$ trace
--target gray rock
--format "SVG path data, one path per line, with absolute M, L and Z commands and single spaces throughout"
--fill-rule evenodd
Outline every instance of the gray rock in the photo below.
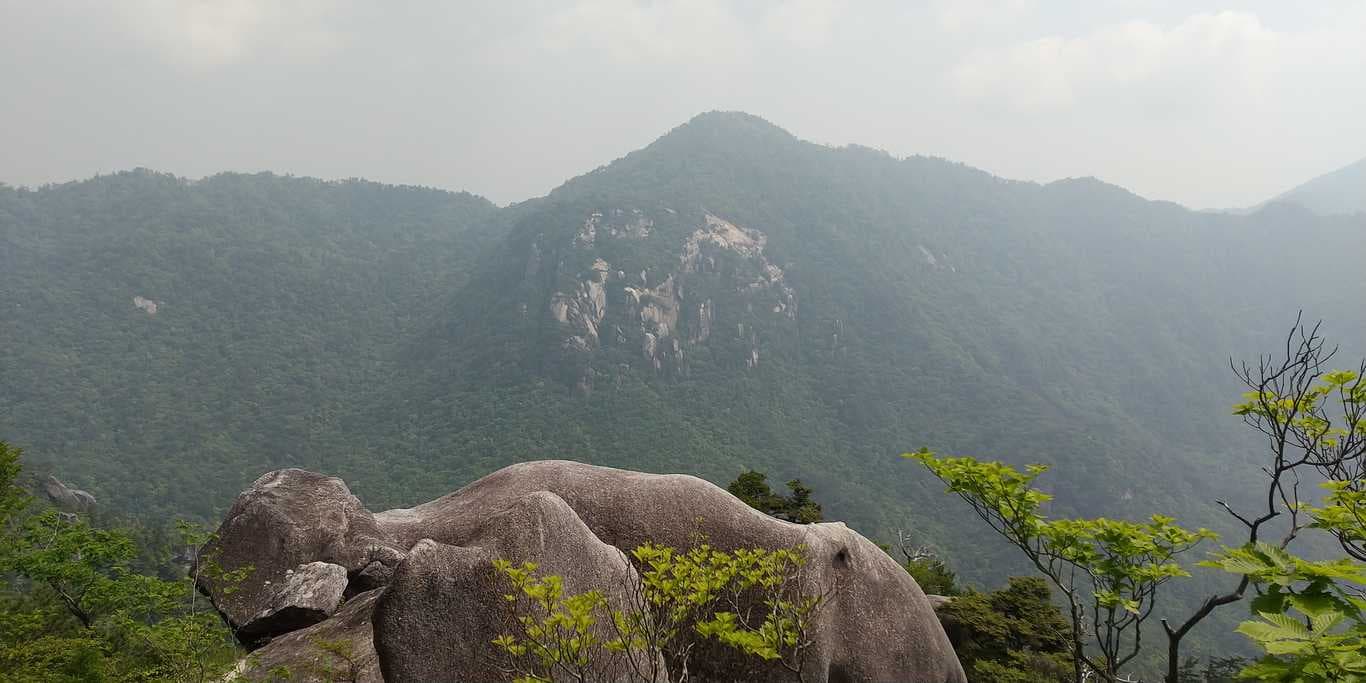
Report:
M 692 547 L 699 537 L 722 549 L 806 547 L 809 560 L 804 572 L 808 594 L 830 594 L 811 629 L 815 644 L 807 654 L 807 681 L 915 681 L 919 683 L 961 683 L 967 679 L 928 599 L 912 578 L 887 553 L 841 523 L 799 525 L 780 521 L 755 510 L 717 486 L 692 476 L 647 474 L 564 461 L 537 461 L 510 466 L 483 478 L 450 495 L 411 509 L 389 511 L 375 515 L 379 527 L 402 547 L 426 537 L 447 545 L 463 545 L 479 531 L 487 511 L 506 508 L 513 500 L 541 490 L 554 493 L 572 508 L 598 539 L 626 552 L 647 542 L 682 548 Z M 735 662 L 721 651 L 695 659 L 702 670 L 692 675 L 703 680 L 733 678 Z M 782 681 L 789 676 L 774 666 L 761 676 Z
M 234 672 L 238 681 L 272 680 L 268 672 L 282 667 L 290 670 L 290 680 L 305 683 L 344 681 L 359 683 L 384 683 L 374 648 L 370 616 L 381 591 L 375 590 L 356 595 L 329 619 L 276 638 L 241 661 Z M 330 651 L 322 646 L 335 645 L 338 651 Z
M 394 571 L 394 567 L 388 566 L 379 561 L 373 561 L 351 578 L 347 591 L 348 600 L 351 595 L 383 587 L 389 583 Z
M 89 512 L 97 506 L 97 500 L 93 495 L 83 490 L 71 488 L 53 476 L 49 475 L 44 480 L 42 484 L 42 491 L 49 500 L 60 509 L 71 512 Z
M 952 603 L 954 598 L 950 596 L 937 595 L 933 594 L 927 594 L 927 597 L 933 609 L 937 612 L 944 607 Z
M 627 587 L 635 583 L 635 572 L 621 552 L 597 539 L 561 498 L 546 492 L 532 492 L 516 498 L 494 515 L 485 515 L 457 547 L 424 538 L 413 547 L 379 600 L 374 616 L 374 639 L 385 680 L 391 683 L 438 681 L 500 681 L 507 656 L 489 641 L 503 633 L 516 633 L 513 607 L 503 596 L 513 590 L 507 579 L 494 570 L 492 561 L 501 558 L 516 564 L 529 561 L 539 564 L 539 574 L 562 576 L 566 596 L 597 589 L 603 591 L 614 608 L 624 606 Z M 596 660 L 592 681 L 633 681 L 625 661 Z M 603 622 L 598 635 L 605 639 L 613 637 Z
M 249 647 L 268 642 L 274 635 L 292 632 L 325 620 L 335 612 L 341 603 L 348 582 L 345 567 L 325 562 L 311 562 L 286 571 L 284 579 L 281 583 L 270 582 L 271 597 L 267 606 L 237 629 L 237 638 Z
M 211 580 L 200 583 L 234 628 L 246 624 L 273 604 L 272 585 L 300 563 L 327 562 L 344 568 L 350 583 L 346 595 L 388 583 L 374 611 L 374 642 L 387 681 L 484 680 L 495 678 L 496 651 L 490 641 L 506 629 L 511 614 L 490 562 L 495 558 L 538 561 L 543 572 L 563 576 L 567 595 L 588 590 L 619 591 L 633 571 L 623 553 L 647 542 L 686 549 L 702 539 L 721 549 L 806 547 L 808 561 L 802 576 L 804 593 L 827 596 L 808 634 L 814 641 L 804 660 L 804 681 L 913 681 L 917 683 L 962 683 L 967 680 L 927 596 L 897 562 L 868 540 L 839 523 L 796 525 L 761 514 L 711 483 L 686 475 L 653 475 L 563 461 L 541 461 L 509 466 L 442 498 L 416 507 L 370 514 L 338 479 L 296 470 L 284 470 L 264 476 L 237 499 L 209 553 L 229 569 L 254 564 L 255 570 L 235 593 L 227 594 Z M 694 653 L 689 674 L 694 680 L 791 680 L 791 674 L 773 665 L 758 664 L 717 646 Z M 247 644 L 253 647 L 298 625 L 279 621 Z M 610 669 L 603 680 L 612 680 L 618 672 Z
M 244 627 L 272 608 L 277 592 L 274 586 L 288 580 L 286 572 L 308 563 L 323 562 L 340 566 L 347 575 L 360 572 L 374 561 L 395 567 L 404 554 L 380 532 L 373 517 L 340 479 L 297 469 L 286 469 L 265 474 L 237 498 L 214 537 L 201 554 L 198 561 L 210 563 L 217 571 L 198 571 L 198 585 L 249 649 L 261 645 L 271 637 L 308 624 L 279 619 L 242 631 Z M 233 572 L 246 571 L 246 577 L 236 582 L 221 577 L 223 572 Z
M 93 495 L 83 490 L 77 489 L 71 491 L 77 502 L 80 509 L 88 511 L 97 506 L 97 500 Z

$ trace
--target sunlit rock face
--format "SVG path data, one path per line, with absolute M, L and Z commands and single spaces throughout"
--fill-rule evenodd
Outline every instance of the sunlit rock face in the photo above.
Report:
M 691 353 L 702 352 L 741 371 L 757 367 L 763 342 L 759 328 L 780 329 L 795 324 L 798 308 L 796 290 L 787 283 L 783 267 L 769 259 L 767 235 L 759 228 L 743 227 L 705 210 L 688 216 L 667 208 L 650 211 L 618 208 L 591 212 L 574 232 L 547 225 L 529 243 L 519 311 L 534 312 L 542 300 L 544 324 L 532 327 L 549 363 L 567 375 L 560 378 L 585 392 L 591 391 L 596 378 L 616 372 L 623 366 L 665 376 L 688 374 Z M 715 336 L 717 320 L 729 322 L 724 329 L 736 333 Z

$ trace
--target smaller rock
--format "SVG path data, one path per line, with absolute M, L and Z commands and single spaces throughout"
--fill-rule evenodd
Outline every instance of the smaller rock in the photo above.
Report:
M 155 316 L 158 311 L 159 302 L 140 296 L 134 296 L 132 300 L 134 306 L 146 312 L 148 315 Z
M 394 566 L 387 566 L 377 559 L 369 564 L 352 578 L 347 588 L 348 597 L 353 594 L 361 593 L 383 587 L 389 584 L 394 572 Z
M 260 646 L 276 636 L 310 626 L 326 619 L 334 613 L 342 602 L 348 584 L 346 569 L 339 565 L 323 562 L 311 562 L 286 572 L 284 581 L 277 586 L 268 606 L 246 623 L 238 632 L 238 637 L 250 650 Z
M 938 611 L 953 602 L 954 598 L 950 596 L 946 596 L 933 594 L 926 594 L 926 597 L 930 604 L 933 610 Z
M 373 643 L 371 620 L 372 608 L 381 591 L 371 591 L 354 596 L 332 617 L 309 627 L 280 636 L 242 660 L 234 672 L 239 678 L 230 680 L 256 681 L 275 680 L 269 672 L 283 668 L 290 670 L 290 680 L 302 683 L 320 683 L 324 681 L 353 681 L 357 683 L 383 683 Z

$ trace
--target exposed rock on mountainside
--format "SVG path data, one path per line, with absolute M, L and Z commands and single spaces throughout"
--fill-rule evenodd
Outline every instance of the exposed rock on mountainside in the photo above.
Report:
M 579 375 L 571 378 L 582 391 L 591 391 L 595 377 L 618 365 L 603 354 L 655 373 L 687 374 L 689 350 L 710 341 L 718 314 L 734 321 L 735 338 L 726 350 L 713 349 L 744 369 L 757 367 L 760 351 L 754 318 L 796 321 L 798 301 L 795 289 L 787 284 L 783 268 L 771 261 L 766 251 L 768 236 L 760 230 L 741 226 L 707 211 L 687 216 L 666 207 L 653 217 L 640 209 L 592 211 L 574 234 L 543 232 L 530 245 L 524 286 L 530 300 L 543 295 L 540 283 L 555 282 L 546 313 L 554 335 L 545 341 L 550 359 L 557 365 L 575 369 Z M 523 300 L 518 309 L 531 311 L 533 304 Z M 546 262 L 547 248 L 559 258 Z
M 356 641 L 370 624 L 382 678 L 371 669 L 367 681 L 485 680 L 495 675 L 500 656 L 490 641 L 512 616 L 492 566 L 492 560 L 535 561 L 546 573 L 563 576 L 566 595 L 593 589 L 604 591 L 610 603 L 619 604 L 634 572 L 624 552 L 648 542 L 686 549 L 704 538 L 718 549 L 806 547 L 803 590 L 829 596 L 809 630 L 814 643 L 805 656 L 806 680 L 964 682 L 962 670 L 926 596 L 907 573 L 871 542 L 839 523 L 796 525 L 763 515 L 716 486 L 691 476 L 646 474 L 564 461 L 538 461 L 507 467 L 442 498 L 417 507 L 369 514 L 337 479 L 295 469 L 269 473 L 238 497 L 210 551 L 238 566 L 257 565 L 240 588 L 240 601 L 212 582 L 200 584 L 233 625 L 241 624 L 251 607 L 278 594 L 270 587 L 293 566 L 327 562 L 358 582 L 371 562 L 397 561 L 391 575 L 372 573 L 388 586 L 353 597 L 335 616 L 290 634 L 272 624 L 274 640 L 254 639 L 249 643 L 280 662 L 293 656 L 318 657 L 300 644 L 305 633 L 340 633 Z M 791 675 L 780 667 L 741 660 L 720 648 L 699 653 L 688 673 L 697 680 L 785 680 Z M 615 680 L 620 672 L 602 671 L 605 680 Z M 375 600 L 373 617 L 361 600 Z
M 132 300 L 134 306 L 139 309 L 144 311 L 149 315 L 154 317 L 157 313 L 161 303 L 141 296 L 134 296 Z
M 68 511 L 79 512 L 87 512 L 93 509 L 97 503 L 96 498 L 91 494 L 83 490 L 70 488 L 54 476 L 48 475 L 42 483 L 42 491 L 49 500 L 60 508 Z

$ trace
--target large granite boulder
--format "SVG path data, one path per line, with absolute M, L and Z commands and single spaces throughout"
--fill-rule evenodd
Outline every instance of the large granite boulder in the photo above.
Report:
M 490 643 L 497 635 L 518 633 L 516 614 L 539 614 L 522 600 L 517 611 L 503 595 L 516 593 L 508 579 L 493 568 L 493 560 L 502 559 L 517 564 L 536 562 L 539 574 L 561 576 L 565 596 L 601 590 L 612 607 L 620 609 L 627 605 L 629 587 L 636 584 L 635 572 L 621 551 L 598 540 L 563 500 L 551 493 L 540 491 L 525 494 L 479 520 L 478 528 L 462 538 L 459 545 L 444 544 L 430 539 L 419 540 L 399 567 L 376 607 L 374 618 L 375 642 L 385 680 L 391 683 L 435 681 L 496 681 L 504 678 L 503 672 L 509 668 L 506 655 Z M 628 682 L 634 680 L 625 660 L 603 657 L 594 662 L 591 680 Z M 597 636 L 604 640 L 612 638 L 608 625 L 600 621 Z
M 386 681 L 479 681 L 497 679 L 505 657 L 490 641 L 511 625 L 506 586 L 491 566 L 495 558 L 539 563 L 542 573 L 562 576 L 567 595 L 596 588 L 616 602 L 635 571 L 625 553 L 647 542 L 681 548 L 694 547 L 701 539 L 721 549 L 806 547 L 807 561 L 800 578 L 804 594 L 826 596 L 809 632 L 812 643 L 803 660 L 803 681 L 963 683 L 966 678 L 929 600 L 909 574 L 876 545 L 839 523 L 796 525 L 764 515 L 714 485 L 692 476 L 646 474 L 564 461 L 538 461 L 506 467 L 447 496 L 416 507 L 370 514 L 340 480 L 298 470 L 284 470 L 263 476 L 235 502 L 207 555 L 227 568 L 256 567 L 234 593 L 226 593 L 217 581 L 202 578 L 201 585 L 232 625 L 255 635 L 245 640 L 250 648 L 292 637 L 328 610 L 289 609 L 290 615 L 309 614 L 304 619 L 265 618 L 291 607 L 289 596 L 310 593 L 278 588 L 303 564 L 334 564 L 333 577 L 345 574 L 341 610 L 312 629 L 339 619 L 361 595 L 374 595 L 373 638 L 379 666 Z M 692 680 L 792 680 L 791 672 L 713 646 L 694 653 L 688 673 Z M 597 672 L 602 680 L 615 680 L 625 673 L 611 668 Z M 332 581 L 322 603 L 330 600 L 339 582 Z
M 342 480 L 298 469 L 285 469 L 265 474 L 239 495 L 212 540 L 199 555 L 198 561 L 212 563 L 212 569 L 197 572 L 199 586 L 248 648 L 260 647 L 273 637 L 312 624 L 331 614 L 337 604 L 319 610 L 321 595 L 307 597 L 282 590 L 301 566 L 319 562 L 340 567 L 343 591 L 348 585 L 347 577 L 360 574 L 375 562 L 395 567 L 404 554 L 379 530 L 372 513 L 365 509 Z M 337 584 L 335 572 L 329 584 Z
M 813 645 L 805 656 L 806 681 L 915 681 L 919 683 L 957 683 L 966 678 L 928 599 L 908 573 L 872 542 L 840 523 L 801 525 L 784 522 L 757 511 L 719 487 L 693 476 L 648 474 L 565 461 L 537 461 L 508 466 L 440 499 L 409 509 L 388 511 L 375 515 L 378 526 L 401 546 L 425 538 L 460 546 L 480 524 L 481 516 L 532 492 L 549 491 L 563 500 L 599 540 L 627 552 L 648 542 L 682 548 L 693 547 L 700 538 L 725 551 L 746 548 L 777 549 L 803 545 L 807 548 L 806 593 L 829 595 L 812 628 Z M 694 660 L 703 669 L 693 675 L 703 681 L 733 678 L 736 661 L 719 650 Z M 748 672 L 747 679 L 787 680 L 790 675 L 775 664 L 762 672 Z

